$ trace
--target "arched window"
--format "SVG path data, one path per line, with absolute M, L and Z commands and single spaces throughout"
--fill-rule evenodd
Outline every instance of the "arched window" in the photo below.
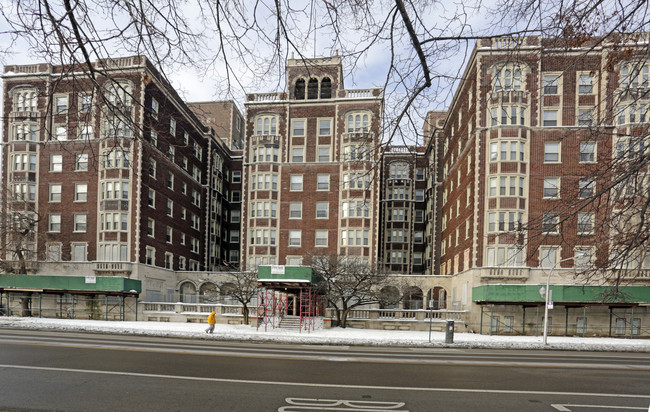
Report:
M 315 78 L 310 78 L 308 84 L 308 88 L 307 93 L 308 99 L 317 99 L 318 97 L 318 80 Z
M 507 91 L 514 90 L 521 90 L 521 84 L 522 70 L 517 67 L 507 66 L 503 67 L 495 72 L 493 80 L 493 90 L 498 92 L 503 90 Z
M 180 295 L 179 297 L 181 302 L 188 303 L 196 303 L 197 297 L 196 287 L 193 283 L 189 282 L 185 282 L 180 285 L 179 289 Z
M 328 99 L 332 97 L 332 84 L 331 79 L 326 77 L 321 82 L 320 98 L 323 99 Z
M 347 117 L 347 133 L 365 133 L 369 132 L 370 117 L 368 113 L 350 113 Z
M 37 95 L 35 90 L 29 90 L 23 89 L 16 92 L 13 97 L 13 110 L 17 112 L 31 112 L 36 111 L 36 99 Z
M 399 308 L 400 295 L 399 291 L 396 287 L 392 286 L 384 286 L 380 291 L 379 299 L 380 309 L 395 309 Z
M 305 99 L 305 80 L 303 79 L 298 79 L 296 82 L 294 92 L 294 98 L 298 100 L 302 100 Z
M 404 309 L 422 309 L 423 305 L 423 293 L 420 288 L 415 286 L 410 286 L 405 292 L 403 296 Z
M 199 289 L 199 297 L 200 303 L 219 303 L 219 292 L 217 287 L 214 283 L 210 282 L 206 282 L 201 285 Z
M 277 135 L 277 116 L 273 115 L 266 115 L 264 116 L 259 116 L 256 121 L 256 130 L 255 135 Z

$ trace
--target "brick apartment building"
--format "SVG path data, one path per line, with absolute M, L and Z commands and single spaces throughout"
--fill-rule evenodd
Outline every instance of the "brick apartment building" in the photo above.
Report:
M 382 89 L 348 90 L 344 88 L 340 57 L 318 59 L 289 60 L 287 64 L 287 90 L 278 93 L 248 94 L 246 104 L 246 138 L 244 146 L 242 228 L 242 264 L 251 270 L 261 264 L 296 265 L 306 263 L 311 255 L 343 255 L 358 258 L 371 264 L 376 263 L 378 246 L 380 183 L 375 166 L 379 161 L 380 126 L 383 98 Z
M 24 66 L 5 66 L 3 77 L 4 96 L 3 151 L 3 208 L 15 210 L 21 209 L 38 221 L 34 234 L 25 245 L 32 255 L 27 258 L 38 262 L 93 262 L 92 270 L 95 274 L 130 275 L 137 270 L 137 264 L 174 270 L 214 270 L 228 264 L 239 265 L 239 246 L 237 232 L 231 226 L 239 217 L 239 201 L 228 194 L 239 191 L 242 159 L 225 145 L 238 145 L 242 137 L 233 130 L 244 121 L 232 102 L 219 102 L 219 110 L 231 112 L 224 124 L 219 124 L 225 116 L 202 123 L 192 110 L 204 105 L 188 106 L 145 57 L 136 57 L 95 61 L 96 79 L 82 75 L 74 67 L 39 64 Z
M 598 168 L 648 133 L 648 56 L 642 50 L 648 35 L 640 35 L 622 56 L 609 43 L 570 45 L 536 37 L 479 40 L 447 112 L 430 112 L 424 125 L 425 143 L 422 147 L 381 147 L 382 89 L 345 90 L 340 57 L 287 61 L 286 91 L 246 95 L 246 121 L 231 102 L 184 103 L 146 60 L 138 57 L 96 63 L 112 73 L 112 82 L 93 87 L 84 79 L 68 80 L 66 68 L 43 65 L 5 67 L 4 77 L 4 184 L 12 190 L 6 203 L 24 199 L 44 217 L 32 246 L 41 266 L 48 261 L 91 261 L 96 273 L 130 271 L 143 281 L 147 301 L 181 292 L 181 296 L 213 288 L 210 272 L 240 267 L 252 271 L 259 265 L 306 265 L 312 255 L 346 255 L 383 267 L 395 276 L 395 289 L 404 297 L 401 309 L 453 309 L 465 314 L 459 330 L 505 333 L 532 333 L 531 322 L 539 326 L 539 310 L 545 306 L 537 291 L 553 270 L 552 284 L 563 285 L 556 293 L 555 333 L 607 333 L 607 322 L 626 325 L 631 333 L 647 334 L 647 286 L 650 258 L 641 259 L 628 287 L 631 296 L 602 304 L 595 296 L 603 285 L 591 285 L 587 294 L 582 279 L 574 277 L 574 266 L 602 265 L 612 252 L 602 220 L 606 209 L 582 202 L 609 182 Z M 129 129 L 121 121 L 133 118 Z

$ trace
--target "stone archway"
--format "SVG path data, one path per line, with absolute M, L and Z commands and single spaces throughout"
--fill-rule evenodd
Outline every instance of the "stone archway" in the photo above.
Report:
M 196 287 L 193 282 L 188 281 L 184 281 L 186 282 L 181 283 L 179 287 L 179 298 L 180 302 L 187 303 L 197 303 L 197 292 Z
M 419 287 L 415 286 L 411 286 L 405 289 L 403 296 L 403 305 L 404 309 L 423 309 L 423 292 Z
M 201 284 L 199 288 L 199 299 L 200 303 L 218 303 L 219 299 L 219 292 L 218 288 L 214 283 L 210 282 L 206 282 Z
M 447 292 L 443 287 L 437 286 L 427 291 L 427 309 L 439 310 L 447 308 Z

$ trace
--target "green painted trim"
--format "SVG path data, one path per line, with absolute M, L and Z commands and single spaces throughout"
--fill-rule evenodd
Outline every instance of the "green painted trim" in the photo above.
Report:
M 129 292 L 133 290 L 138 294 L 142 291 L 142 281 L 122 277 L 80 276 L 60 276 L 0 274 L 0 288 L 5 288 L 6 290 L 15 289 L 56 290 L 89 291 L 120 292 Z M 91 283 L 94 278 L 95 283 Z
M 613 304 L 620 303 L 631 304 L 650 303 L 650 286 L 629 286 L 621 287 L 617 293 L 612 286 L 550 285 L 553 303 L 609 303 Z M 544 298 L 539 291 L 544 285 L 513 285 L 490 284 L 472 287 L 472 301 L 477 302 L 488 302 L 492 303 L 505 302 L 538 303 L 543 304 Z

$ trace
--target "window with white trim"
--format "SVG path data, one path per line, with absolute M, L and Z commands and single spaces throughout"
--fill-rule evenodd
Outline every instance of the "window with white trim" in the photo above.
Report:
M 50 184 L 49 187 L 49 202 L 57 203 L 61 202 L 62 185 L 60 184 Z
M 328 219 L 329 217 L 329 202 L 316 202 L 316 219 Z
M 512 65 L 508 65 L 500 69 L 495 73 L 493 81 L 493 91 L 500 91 L 504 90 L 508 91 L 513 90 L 521 90 L 521 81 L 522 73 L 522 69 Z
M 580 142 L 580 155 L 579 157 L 580 163 L 592 163 L 596 161 L 596 142 Z
M 85 214 L 75 214 L 74 217 L 74 224 L 73 231 L 79 233 L 85 233 L 87 229 L 87 215 Z
M 330 175 L 328 174 L 320 174 L 318 175 L 317 176 L 317 190 L 320 191 L 324 191 L 329 190 L 330 184 Z
M 35 112 L 37 109 L 37 91 L 33 89 L 19 89 L 13 93 L 13 111 L 18 112 Z
M 560 152 L 561 146 L 560 142 L 544 142 L 544 163 L 559 163 L 561 160 Z
M 490 144 L 490 162 L 503 161 L 518 161 L 522 162 L 525 161 L 525 143 L 521 141 L 498 140 L 500 141 L 492 141 Z
M 558 261 L 559 251 L 559 247 L 555 246 L 540 246 L 540 267 L 548 269 L 552 268 L 556 265 Z
M 301 246 L 301 230 L 290 230 L 289 232 L 288 245 L 291 246 Z
M 315 242 L 314 246 L 317 247 L 327 247 L 328 245 L 328 231 L 326 230 L 316 230 L 315 233 Z
M 593 234 L 594 230 L 594 219 L 595 215 L 591 212 L 582 212 L 578 213 L 577 220 L 577 233 L 580 235 L 589 235 Z
M 591 74 L 587 73 L 578 73 L 578 94 L 582 95 L 589 94 L 594 94 L 594 80 Z
M 61 229 L 61 214 L 49 214 L 48 219 L 48 232 L 55 233 L 60 233 Z
M 559 86 L 562 75 L 561 73 L 555 74 L 548 74 L 544 73 L 543 76 L 543 95 L 555 95 L 559 94 Z
M 503 245 L 501 246 L 490 246 L 486 248 L 486 253 L 485 257 L 486 261 L 486 266 L 494 266 L 517 267 L 523 265 L 523 250 L 516 246 L 511 246 Z
M 88 184 L 86 183 L 75 183 L 74 201 L 77 202 L 85 202 L 87 201 L 88 191 Z
M 289 204 L 289 219 L 302 219 L 302 202 L 293 202 Z
M 303 189 L 303 175 L 290 175 L 290 190 L 293 191 L 302 191 Z
M 370 113 L 360 112 L 358 113 L 349 113 L 346 118 L 346 127 L 347 133 L 365 133 L 369 132 L 370 122 Z
M 294 119 L 292 122 L 292 136 L 295 137 L 300 137 L 305 136 L 305 134 L 306 120 L 302 119 L 298 120 L 299 119 Z
M 554 213 L 543 213 L 542 218 L 542 233 L 549 234 L 555 234 L 559 233 L 559 215 Z
M 579 198 L 583 199 L 592 197 L 595 193 L 595 181 L 591 178 L 580 178 L 579 181 L 579 194 L 578 192 Z
M 559 198 L 560 190 L 559 192 L 560 186 L 560 177 L 545 177 L 543 183 L 543 198 Z
M 277 116 L 273 115 L 264 115 L 256 117 L 255 126 L 255 135 L 277 135 Z

